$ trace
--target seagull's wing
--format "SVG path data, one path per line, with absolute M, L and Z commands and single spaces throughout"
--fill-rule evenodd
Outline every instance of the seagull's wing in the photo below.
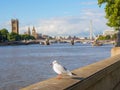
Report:
M 67 71 L 67 68 L 63 66 L 64 70 Z
M 56 73 L 60 74 L 64 74 L 65 73 L 70 76 L 74 76 L 76 74 L 74 74 L 65 67 L 58 63 L 57 63 L 53 65 L 53 68 Z
M 74 76 L 75 74 L 70 71 L 65 67 L 59 64 L 58 66 L 58 70 L 62 73 L 65 73 L 70 76 Z
M 62 68 L 60 69 L 64 72 L 61 73 L 66 73 L 68 75 L 72 77 L 72 76 L 76 76 L 77 75 L 73 73 L 66 68 L 67 67 L 61 66 Z
M 55 67 L 59 72 L 63 73 L 67 73 L 67 69 L 63 66 L 59 64 L 56 64 Z

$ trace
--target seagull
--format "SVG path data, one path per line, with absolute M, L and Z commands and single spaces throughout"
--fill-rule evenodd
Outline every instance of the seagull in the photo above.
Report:
M 56 78 L 61 79 L 62 78 L 62 74 L 66 74 L 72 77 L 73 76 L 77 75 L 71 72 L 66 68 L 60 64 L 55 60 L 52 62 L 53 69 L 58 75 L 58 77 Z

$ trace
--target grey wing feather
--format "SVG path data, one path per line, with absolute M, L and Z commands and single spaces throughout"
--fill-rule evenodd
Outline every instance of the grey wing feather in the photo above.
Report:
M 59 63 L 58 68 L 62 73 L 66 73 L 67 71 L 67 69 L 61 65 Z

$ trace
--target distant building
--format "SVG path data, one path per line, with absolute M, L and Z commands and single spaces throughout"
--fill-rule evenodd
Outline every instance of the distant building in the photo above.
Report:
M 49 36 L 47 35 L 42 35 L 42 38 L 47 39 L 45 38 L 49 38 Z
M 35 36 L 36 32 L 35 27 L 33 27 L 32 32 L 32 36 Z
M 30 35 L 31 35 L 30 27 L 28 27 L 28 31 L 27 34 Z
M 11 20 L 12 32 L 19 34 L 19 23 L 18 19 L 13 19 Z
M 109 35 L 110 35 L 110 36 L 115 34 L 117 32 L 114 30 L 105 30 L 103 33 L 104 36 Z
M 43 39 L 42 34 L 40 32 L 38 35 L 38 39 Z
M 36 32 L 35 27 L 33 27 L 32 32 L 32 36 L 36 37 L 34 38 L 37 39 L 38 39 L 38 34 Z

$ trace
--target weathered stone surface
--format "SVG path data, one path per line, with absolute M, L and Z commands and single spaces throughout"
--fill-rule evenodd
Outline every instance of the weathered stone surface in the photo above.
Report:
M 115 47 L 111 49 L 111 56 L 114 56 L 120 54 L 120 47 Z
M 114 56 L 109 58 L 92 64 L 81 68 L 79 68 L 73 71 L 73 72 L 77 74 L 77 76 L 75 77 L 63 76 L 65 77 L 59 80 L 55 78 L 51 78 L 47 80 L 37 83 L 33 85 L 31 85 L 20 90 L 120 90 L 119 81 L 120 83 L 120 55 L 116 55 Z

